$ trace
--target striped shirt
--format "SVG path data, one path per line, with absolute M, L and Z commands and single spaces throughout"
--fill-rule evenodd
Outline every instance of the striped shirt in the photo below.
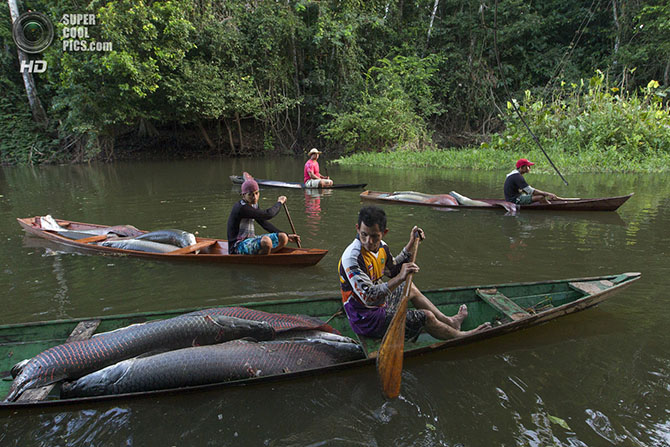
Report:
M 382 241 L 379 250 L 375 253 L 369 251 L 364 248 L 357 237 L 345 250 L 341 258 L 338 266 L 343 305 L 351 326 L 357 334 L 377 337 L 385 328 L 385 312 L 386 300 L 391 294 L 387 284 L 381 280 L 384 275 L 392 278 L 400 272 L 402 264 L 410 260 L 410 255 L 404 248 L 400 254 L 394 258 L 391 255 L 388 245 Z

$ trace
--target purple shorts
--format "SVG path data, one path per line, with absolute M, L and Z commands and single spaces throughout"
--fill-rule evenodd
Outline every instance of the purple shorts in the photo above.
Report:
M 350 325 L 355 332 L 360 335 L 372 338 L 382 338 L 396 313 L 403 294 L 404 284 L 393 291 L 386 299 L 386 306 L 382 307 L 368 308 L 360 304 L 353 298 L 343 305 L 348 317 Z M 418 335 L 424 326 L 426 321 L 426 315 L 424 311 L 416 309 L 408 309 L 406 314 L 405 333 L 405 338 L 410 339 Z

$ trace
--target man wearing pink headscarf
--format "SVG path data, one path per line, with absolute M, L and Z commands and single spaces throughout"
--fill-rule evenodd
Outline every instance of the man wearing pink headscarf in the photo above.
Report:
M 271 207 L 265 210 L 259 209 L 258 204 L 260 196 L 258 183 L 245 171 L 244 176 L 245 180 L 241 188 L 242 199 L 233 206 L 227 223 L 228 247 L 229 254 L 267 254 L 278 251 L 284 247 L 288 241 L 299 242 L 301 238 L 296 234 L 289 234 L 280 230 L 268 221 L 278 214 L 282 206 L 287 200 L 285 196 L 279 196 L 276 203 Z M 256 236 L 254 226 L 254 220 L 262 226 L 268 233 Z

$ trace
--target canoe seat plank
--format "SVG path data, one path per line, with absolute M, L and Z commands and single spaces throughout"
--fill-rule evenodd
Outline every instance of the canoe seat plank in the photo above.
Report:
M 107 239 L 107 235 L 97 235 L 93 236 L 81 239 L 77 239 L 75 242 L 87 244 L 85 243 L 98 242 Z
M 93 334 L 101 322 L 101 320 L 87 320 L 85 321 L 81 321 L 74 329 L 68 338 L 67 342 L 89 339 Z M 55 386 L 55 384 L 51 384 L 43 387 L 27 390 L 20 395 L 17 401 L 29 401 L 31 402 L 44 400 L 50 393 Z
M 595 294 L 607 289 L 611 288 L 614 284 L 610 281 L 606 280 L 602 280 L 598 281 L 592 281 L 574 282 L 570 282 L 569 286 L 575 290 L 585 293 L 589 295 Z
M 185 247 L 172 251 L 166 254 L 172 255 L 183 254 L 187 254 L 213 245 L 218 241 L 214 240 L 210 240 L 208 241 L 204 241 Z
M 510 318 L 515 321 L 530 315 L 530 314 L 507 297 L 494 288 L 495 289 L 476 289 L 476 294 L 490 305 Z

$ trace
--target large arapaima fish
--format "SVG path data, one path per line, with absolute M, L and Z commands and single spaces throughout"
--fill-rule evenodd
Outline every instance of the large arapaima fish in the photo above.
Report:
M 26 390 L 54 383 L 67 378 L 74 379 L 119 361 L 157 350 L 169 350 L 200 345 L 207 345 L 245 337 L 251 337 L 261 340 L 274 339 L 275 333 L 270 324 L 260 321 L 252 321 L 221 315 L 206 315 L 185 315 L 165 320 L 153 321 L 99 334 L 89 339 L 70 342 L 53 347 L 42 352 L 20 367 L 16 367 L 17 375 L 5 400 L 14 401 Z
M 364 354 L 362 348 L 352 340 L 325 338 L 310 336 L 306 338 L 257 342 L 245 340 L 237 340 L 215 345 L 187 348 L 123 361 L 83 377 L 74 382 L 64 383 L 61 388 L 61 397 L 65 398 L 127 393 L 202 385 L 255 377 L 273 375 L 322 367 L 363 358 Z
M 136 239 L 149 241 L 177 246 L 181 248 L 192 245 L 196 243 L 195 235 L 186 231 L 177 229 L 168 229 L 164 230 L 156 230 L 136 237 Z
M 225 307 L 205 309 L 166 320 L 154 321 L 95 335 L 90 339 L 67 343 L 48 349 L 27 362 L 20 368 L 16 368 L 17 375 L 5 400 L 14 401 L 27 389 L 40 387 L 66 379 L 74 379 L 120 361 L 156 350 L 172 350 L 197 345 L 206 345 L 246 337 L 251 337 L 257 340 L 268 340 L 274 338 L 275 334 L 291 331 L 320 330 L 334 333 L 338 332 L 318 318 L 302 315 L 275 314 L 239 307 Z
M 110 239 L 99 243 L 99 245 L 120 249 L 132 250 L 153 253 L 168 253 L 179 249 L 180 247 L 174 245 L 146 240 L 142 240 L 135 238 L 131 239 Z
M 225 315 L 252 321 L 263 321 L 269 323 L 277 333 L 289 331 L 295 331 L 318 330 L 338 334 L 339 332 L 326 323 L 315 317 L 304 315 L 295 315 L 270 313 L 242 307 L 224 307 L 220 308 L 210 308 L 192 312 L 185 315 Z

